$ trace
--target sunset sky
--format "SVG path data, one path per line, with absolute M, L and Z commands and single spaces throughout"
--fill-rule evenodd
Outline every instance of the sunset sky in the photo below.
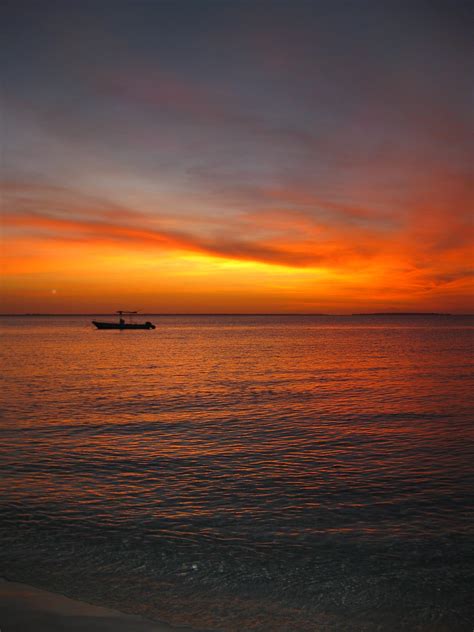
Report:
M 92 1 L 6 0 L 1 21 L 3 91 L 2 140 L 2 312 L 103 312 L 126 309 L 171 313 L 248 312 L 347 313 L 365 311 L 473 311 L 472 250 L 473 51 L 470 37 L 473 15 L 471 2 L 430 0 L 414 2 L 354 1 L 98 0 Z

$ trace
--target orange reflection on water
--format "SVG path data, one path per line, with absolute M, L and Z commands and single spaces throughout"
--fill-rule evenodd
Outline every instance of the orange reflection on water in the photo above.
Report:
M 5 330 L 10 418 L 7 428 L 9 444 L 6 494 L 36 503 L 65 503 L 73 515 L 84 507 L 107 520 L 129 520 L 132 516 L 167 517 L 174 521 L 227 515 L 238 521 L 247 515 L 257 522 L 284 511 L 292 520 L 324 511 L 367 512 L 374 503 L 394 507 L 405 498 L 426 499 L 453 488 L 469 463 L 462 446 L 472 433 L 467 421 L 469 366 L 464 353 L 472 331 L 465 320 L 395 321 L 334 318 L 169 317 L 157 319 L 157 332 L 97 332 L 88 327 L 86 319 L 13 320 Z M 387 528 L 367 523 L 364 530 Z M 351 529 L 345 522 L 329 529 Z

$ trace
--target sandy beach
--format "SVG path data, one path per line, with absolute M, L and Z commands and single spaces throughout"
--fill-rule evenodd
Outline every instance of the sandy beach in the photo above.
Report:
M 20 583 L 12 582 L 0 579 L 0 632 L 180 632 L 191 632 L 190 628 L 176 628 L 163 623 L 152 622 L 140 616 L 124 614 L 116 610 L 89 604 Z

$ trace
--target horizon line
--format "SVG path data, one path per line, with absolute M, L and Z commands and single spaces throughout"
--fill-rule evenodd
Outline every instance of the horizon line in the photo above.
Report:
M 342 317 L 367 316 L 470 316 L 474 316 L 474 313 L 430 312 L 374 312 L 338 313 L 312 312 L 150 312 L 144 311 L 136 313 L 139 316 L 319 316 Z M 0 317 L 27 317 L 62 316 L 116 316 L 116 312 L 63 312 L 59 313 L 47 312 L 30 312 L 0 313 Z

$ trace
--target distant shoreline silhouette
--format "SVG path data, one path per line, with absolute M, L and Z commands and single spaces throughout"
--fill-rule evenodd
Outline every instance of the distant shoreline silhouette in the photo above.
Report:
M 188 317 L 256 317 L 271 316 L 290 317 L 328 317 L 343 318 L 375 316 L 380 317 L 464 317 L 474 316 L 472 313 L 460 313 L 430 312 L 369 312 L 346 314 L 312 313 L 286 313 L 282 312 L 266 313 L 172 313 L 150 312 L 143 312 L 143 315 L 151 316 L 170 317 L 175 317 L 179 316 Z M 0 317 L 69 317 L 112 316 L 112 312 L 63 313 L 62 313 L 0 313 Z

